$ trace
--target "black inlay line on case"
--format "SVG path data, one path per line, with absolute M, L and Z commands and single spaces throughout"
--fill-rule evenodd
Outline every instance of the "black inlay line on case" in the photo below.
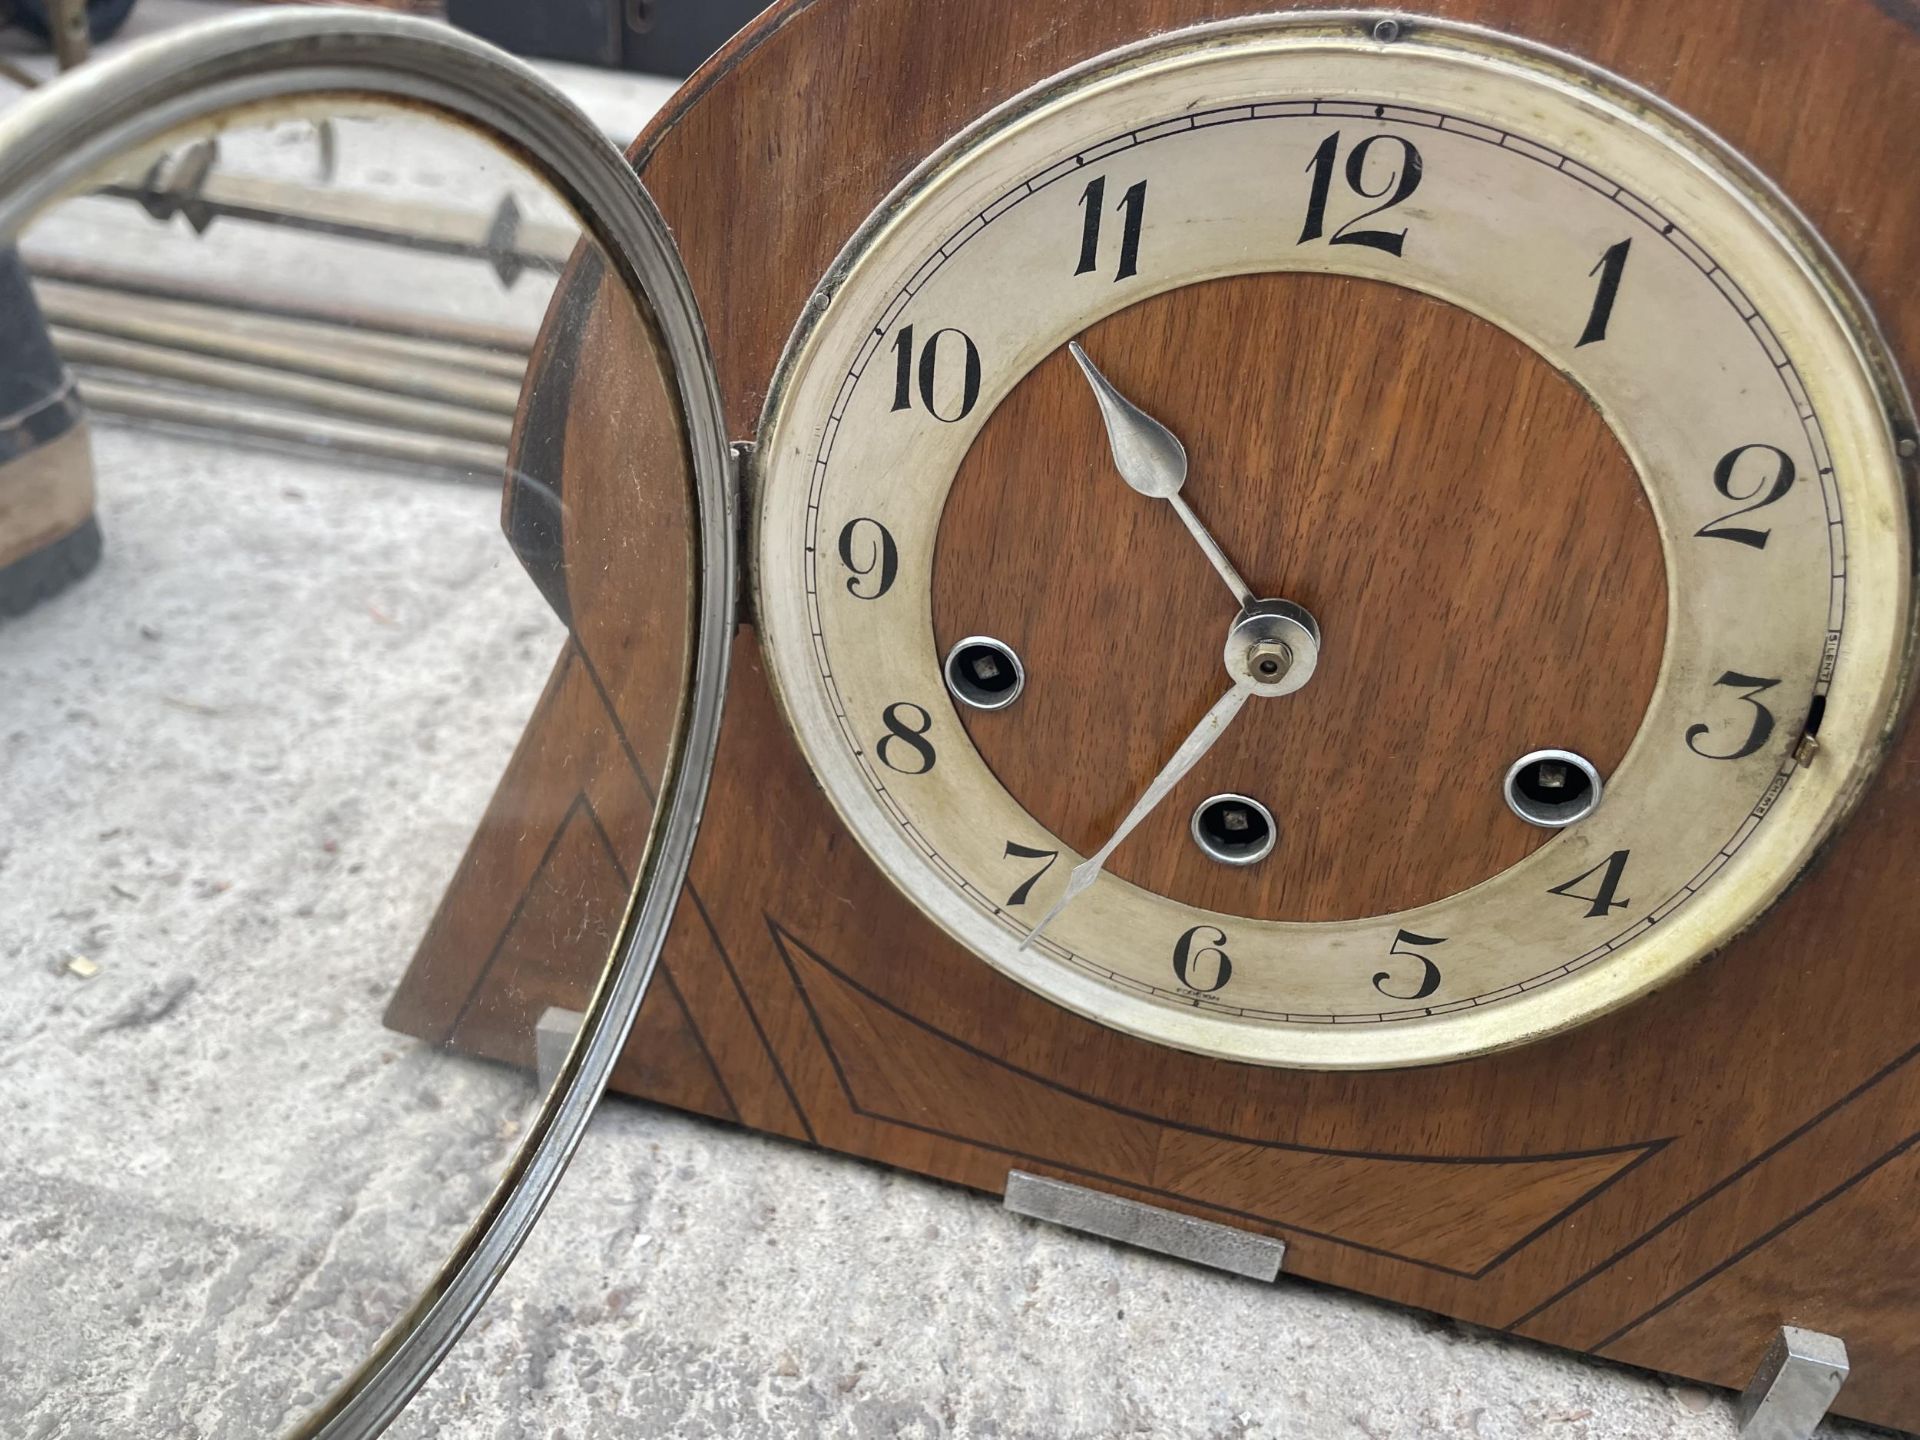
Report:
M 1733 1184 L 1863 1095 L 1920 1055 L 1920 1044 L 1916 1044 L 1837 1100 L 1686 1203 L 1636 1239 L 1607 1257 L 1558 1291 L 1502 1327 L 1512 1331 L 1547 1310 L 1654 1239 Z
M 694 1015 L 662 955 L 656 963 L 656 973 L 667 985 L 707 1066 L 718 1089 L 730 1111 L 733 1122 L 740 1122 L 739 1108 L 718 1066 Z M 610 861 L 621 880 L 624 891 L 631 893 L 632 881 L 617 852 L 612 839 L 589 802 L 588 812 Z
M 741 979 L 735 962 L 694 882 L 689 877 L 683 885 L 683 893 L 693 904 L 705 927 L 801 1128 L 808 1142 L 818 1144 L 818 1139 L 795 1090 Z M 576 634 L 573 644 L 607 714 L 608 721 L 635 776 L 651 803 L 657 805 L 657 792 L 639 760 L 619 714 L 584 645 Z
M 1141 1193 L 1157 1195 L 1278 1229 L 1464 1279 L 1479 1279 L 1563 1220 L 1671 1142 L 1670 1138 L 1569 1152 L 1507 1156 L 1432 1156 L 1349 1150 L 1251 1138 L 1163 1118 L 1081 1092 L 989 1054 L 893 1004 L 830 963 L 769 914 L 766 923 L 852 1111 L 864 1118 L 1100 1180 Z M 886 1011 L 975 1058 L 1071 1099 L 1127 1118 L 1185 1133 L 1259 1148 L 1339 1158 L 1400 1163 L 1469 1166 L 1565 1162 L 1641 1151 L 1635 1158 L 1475 1271 L 1452 1267 L 1189 1195 L 901 1118 L 869 1110 L 860 1104 L 789 948 L 790 943 L 837 980 Z
M 1629 1333 L 1749 1256 L 1906 1152 L 1920 1142 L 1920 1132 L 1916 1132 L 1835 1187 L 1712 1267 L 1660 1302 L 1589 1348 L 1589 1353 L 1597 1355 Z

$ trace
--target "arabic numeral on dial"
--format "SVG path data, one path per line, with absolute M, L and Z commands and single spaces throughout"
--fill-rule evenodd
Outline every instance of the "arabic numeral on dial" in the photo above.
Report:
M 1730 521 L 1772 504 L 1785 497 L 1794 484 L 1797 474 L 1794 461 L 1787 453 L 1770 444 L 1754 443 L 1739 446 L 1722 457 L 1715 466 L 1713 480 L 1714 488 L 1731 502 L 1749 502 L 1702 527 L 1696 533 L 1697 537 L 1718 538 L 1764 550 L 1771 531 L 1730 525 Z M 1771 478 L 1762 473 L 1743 494 L 1735 490 L 1735 472 L 1742 458 L 1752 451 L 1770 456 Z
M 1612 853 L 1607 859 L 1558 886 L 1551 887 L 1548 893 L 1567 897 L 1588 904 L 1587 918 L 1605 918 L 1612 909 L 1624 908 L 1632 903 L 1630 898 L 1616 898 L 1630 854 L 1629 850 L 1620 850 Z M 1599 876 L 1592 893 L 1586 893 L 1576 888 L 1596 876 Z
M 945 423 L 957 423 L 971 413 L 978 401 L 982 376 L 981 357 L 975 342 L 962 331 L 949 327 L 935 332 L 916 353 L 914 327 L 911 323 L 900 328 L 893 347 L 896 354 L 896 384 L 892 411 L 912 410 L 916 384 L 919 401 L 927 412 Z M 942 366 L 942 354 L 951 355 L 957 343 L 962 367 L 961 391 L 955 413 L 943 413 L 939 407 L 938 379 Z
M 898 551 L 893 537 L 883 524 L 869 517 L 857 517 L 842 528 L 838 538 L 838 553 L 843 564 L 850 573 L 845 586 L 849 593 L 862 600 L 878 600 L 891 589 L 898 572 Z M 871 579 L 871 588 L 861 589 L 862 581 Z
M 1416 191 L 1423 174 L 1423 160 L 1413 144 L 1398 135 L 1378 134 L 1365 138 L 1350 151 L 1344 168 L 1347 187 L 1362 198 L 1382 202 L 1347 221 L 1328 238 L 1328 245 L 1362 245 L 1399 257 L 1402 253 L 1407 230 L 1354 229 L 1358 224 L 1404 202 Z M 1312 178 L 1307 213 L 1298 243 L 1317 240 L 1324 234 L 1328 204 L 1342 135 L 1336 130 L 1322 141 L 1307 168 Z M 1378 189 L 1367 188 L 1368 155 L 1378 156 L 1375 174 L 1385 177 Z
M 1416 950 L 1405 949 L 1401 946 L 1431 947 L 1447 943 L 1446 937 L 1427 937 L 1402 929 L 1397 932 L 1389 952 L 1389 956 L 1404 956 L 1417 960 L 1422 967 L 1420 978 L 1411 993 L 1401 993 L 1387 988 L 1387 982 L 1395 978 L 1392 971 L 1382 970 L 1372 977 L 1373 988 L 1390 998 L 1403 1001 L 1421 1001 L 1435 993 L 1442 979 L 1441 971 L 1430 957 Z
M 1045 863 L 1016 887 L 1005 902 L 1008 907 L 1021 906 L 1027 902 L 1036 883 L 1046 874 L 1058 857 L 1059 851 L 1038 849 L 1009 841 L 1005 845 L 1004 858 L 1044 859 Z
M 1118 265 L 1114 278 L 1116 282 L 1130 278 L 1137 274 L 1147 183 L 1144 179 L 1129 187 L 1120 203 L 1115 208 L 1123 213 L 1123 226 Z M 1080 201 L 1086 211 L 1083 224 L 1079 261 L 1075 271 L 1076 276 L 1095 272 L 1099 267 L 1099 252 L 1106 187 L 1105 176 L 1098 176 L 1089 181 Z
M 1604 340 L 1615 303 L 1631 244 L 1630 238 L 1609 247 L 1589 273 L 1600 278 L 1585 328 L 1575 348 Z
M 1172 967 L 1179 984 L 1186 988 L 1204 993 L 1216 993 L 1228 983 L 1232 972 L 1231 960 L 1225 949 L 1228 939 L 1224 932 L 1214 926 L 1198 925 L 1184 932 L 1177 940 L 1172 955 Z M 1212 983 L 1204 983 L 1210 973 Z
M 1729 752 L 1703 750 L 1697 742 L 1710 733 L 1713 727 L 1706 723 L 1697 723 L 1689 727 L 1685 735 L 1686 744 L 1696 755 L 1715 760 L 1739 760 L 1755 753 L 1764 747 L 1774 732 L 1776 721 L 1772 712 L 1756 697 L 1781 683 L 1778 679 L 1755 677 L 1727 670 L 1715 681 L 1716 686 L 1730 687 L 1740 691 L 1740 698 L 1752 706 L 1754 711 L 1746 739 L 1735 749 Z
M 932 717 L 924 708 L 910 702 L 896 702 L 885 707 L 882 718 L 888 732 L 876 743 L 875 754 L 882 764 L 902 775 L 924 775 L 934 767 L 937 753 L 925 737 L 932 725 Z M 911 761 L 901 754 L 902 749 L 911 757 Z

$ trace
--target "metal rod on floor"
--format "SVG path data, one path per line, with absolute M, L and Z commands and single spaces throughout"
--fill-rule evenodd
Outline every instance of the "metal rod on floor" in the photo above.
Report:
M 486 262 L 506 286 L 530 269 L 557 274 L 581 239 L 579 228 L 526 220 L 510 195 L 490 214 L 361 192 L 318 187 L 260 176 L 212 173 L 212 151 L 192 148 L 161 161 L 142 184 L 105 184 L 97 193 L 136 202 L 159 220 L 182 214 L 197 233 L 221 219 L 236 220 Z M 172 170 L 168 162 L 177 159 L 181 168 Z
M 90 26 L 84 0 L 51 0 L 47 18 L 59 70 L 65 71 L 83 63 L 89 56 L 91 44 Z
M 314 344 L 345 353 L 370 354 L 446 368 L 461 373 L 490 376 L 520 386 L 527 370 L 528 358 L 522 351 L 496 351 L 453 341 L 354 329 L 325 321 L 288 319 L 185 300 L 168 300 L 41 279 L 34 284 L 44 310 L 53 300 L 84 307 L 96 314 L 140 313 L 188 325 L 209 327 L 227 333 L 271 338 L 293 344 Z M 77 321 L 76 328 L 96 328 Z
M 33 276 L 113 292 L 211 305 L 247 314 L 339 325 L 353 330 L 436 340 L 524 356 L 530 352 L 535 338 L 529 331 L 448 317 L 267 296 L 235 287 L 144 274 L 41 253 L 29 244 L 25 249 L 27 267 Z
M 387 357 L 313 339 L 302 342 L 236 332 L 205 319 L 181 320 L 141 308 L 154 302 L 104 304 L 47 288 L 39 295 L 41 308 L 48 321 L 69 335 L 83 332 L 363 386 L 371 386 L 400 395 L 511 416 L 519 400 L 520 386 L 516 381 L 455 373 L 442 366 Z
M 4 78 L 25 89 L 31 90 L 38 87 L 40 81 L 38 76 L 4 55 L 0 55 L 0 78 Z
M 256 439 L 355 454 L 455 472 L 467 478 L 499 485 L 506 472 L 506 450 L 501 447 L 341 420 L 264 409 L 127 384 L 103 377 L 83 376 L 79 387 L 84 401 L 99 413 L 198 430 L 235 433 Z
M 52 333 L 56 348 L 66 363 L 101 367 L 295 403 L 326 413 L 392 423 L 435 435 L 506 445 L 511 435 L 513 417 L 392 395 L 383 390 L 294 375 L 249 364 L 182 353 L 154 345 L 91 335 L 55 326 Z M 373 384 L 382 384 L 380 374 L 370 372 L 366 378 Z

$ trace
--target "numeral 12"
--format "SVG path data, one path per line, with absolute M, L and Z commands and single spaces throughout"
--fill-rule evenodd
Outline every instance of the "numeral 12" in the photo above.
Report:
M 1358 245 L 1373 248 L 1398 257 L 1402 255 L 1407 232 L 1354 228 L 1361 222 L 1396 206 L 1411 196 L 1420 183 L 1424 169 L 1421 156 L 1412 143 L 1397 135 L 1375 134 L 1360 141 L 1348 155 L 1345 171 L 1347 186 L 1361 198 L 1380 200 L 1379 204 L 1341 225 L 1326 242 L 1330 245 Z M 1327 208 L 1342 134 L 1335 130 L 1321 142 L 1307 168 L 1312 178 L 1307 212 L 1298 244 L 1316 240 L 1324 234 Z M 1400 148 L 1399 162 L 1381 189 L 1369 191 L 1364 185 L 1367 156 L 1376 145 Z

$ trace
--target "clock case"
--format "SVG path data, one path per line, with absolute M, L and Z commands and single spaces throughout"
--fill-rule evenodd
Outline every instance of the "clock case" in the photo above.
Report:
M 611 1081 L 620 1092 L 996 1194 L 1019 1169 L 1286 1240 L 1286 1271 L 1579 1351 L 1734 1387 L 1749 1380 L 1783 1323 L 1841 1336 L 1854 1362 L 1839 1413 L 1920 1429 L 1920 964 L 1920 891 L 1907 876 L 1920 831 L 1920 736 L 1908 721 L 1855 816 L 1792 892 L 1746 935 L 1656 994 L 1550 1041 L 1437 1068 L 1344 1073 L 1265 1069 L 1178 1052 L 1108 1030 L 1025 991 L 948 939 L 875 869 L 819 791 L 773 700 L 750 614 L 740 627 L 707 812 L 652 989 Z M 769 10 L 692 78 L 634 145 L 629 156 L 670 225 L 709 330 L 729 434 L 751 438 L 788 337 L 847 238 L 928 153 L 1002 101 L 1074 64 L 1176 27 L 1303 7 L 1229 0 L 790 0 Z M 580 1008 L 629 897 L 657 781 L 637 763 L 630 728 L 649 714 L 627 617 L 648 605 L 649 574 L 601 562 L 619 519 L 608 440 L 560 409 L 528 416 L 502 518 L 513 548 L 571 632 L 494 802 L 544 824 L 486 828 L 464 860 L 387 1013 L 394 1027 L 479 1055 L 531 1066 L 540 1016 Z M 1554 47 L 1641 85 L 1726 139 L 1800 207 L 1865 294 L 1903 371 L 1920 371 L 1920 303 L 1910 279 L 1920 219 L 1920 7 L 1907 0 L 1618 0 L 1434 0 L 1430 12 Z M 628 385 L 622 337 L 586 329 L 586 343 L 547 343 L 539 362 L 575 388 Z M 572 307 L 591 311 L 600 277 L 581 271 L 547 322 L 557 338 Z

